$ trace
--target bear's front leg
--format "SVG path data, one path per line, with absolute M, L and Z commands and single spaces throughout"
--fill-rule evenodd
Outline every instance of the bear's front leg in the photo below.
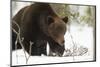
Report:
M 35 55 L 33 56 L 37 55 L 35 56 L 41 56 L 41 54 L 47 55 L 46 48 L 46 46 L 47 42 L 43 40 L 37 40 L 37 42 L 36 40 L 32 46 L 31 51 L 31 55 Z

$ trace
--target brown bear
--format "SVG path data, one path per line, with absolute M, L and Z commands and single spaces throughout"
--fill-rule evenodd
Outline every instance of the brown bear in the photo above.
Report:
M 57 16 L 57 15 L 53 10 L 49 4 L 50 3 L 37 3 L 33 4 L 29 6 L 27 6 L 23 8 L 13 17 L 12 21 L 14 21 L 15 23 L 12 22 L 12 28 L 18 32 L 18 28 L 17 25 L 15 25 L 16 22 L 20 28 L 20 37 L 23 38 L 24 38 L 23 43 L 24 48 L 29 54 L 30 48 L 30 41 L 34 43 L 32 45 L 31 48 L 31 55 L 39 55 L 43 54 L 47 55 L 46 48 L 47 42 L 49 43 L 50 49 L 51 51 L 55 53 L 59 56 L 63 56 L 62 55 L 65 49 L 64 46 L 64 35 L 66 31 L 66 24 L 68 20 L 68 17 L 63 18 L 63 19 Z M 13 30 L 12 33 L 12 48 L 14 51 L 15 47 L 15 41 L 17 37 L 17 36 L 14 32 Z M 17 48 L 21 48 L 20 43 L 17 43 Z

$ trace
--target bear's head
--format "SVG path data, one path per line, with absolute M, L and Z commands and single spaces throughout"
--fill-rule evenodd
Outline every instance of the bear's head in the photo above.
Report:
M 63 46 L 65 41 L 64 38 L 64 37 L 66 30 L 66 24 L 68 20 L 68 18 L 66 17 L 63 19 L 62 19 L 58 17 L 56 17 L 48 16 L 47 20 L 48 18 L 48 25 L 49 23 L 48 30 L 49 36 L 56 42 L 60 45 Z

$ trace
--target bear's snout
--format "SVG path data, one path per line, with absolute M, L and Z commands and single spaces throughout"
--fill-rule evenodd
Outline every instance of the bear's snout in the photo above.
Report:
M 60 43 L 64 44 L 65 42 L 65 40 L 61 40 L 63 41 Z

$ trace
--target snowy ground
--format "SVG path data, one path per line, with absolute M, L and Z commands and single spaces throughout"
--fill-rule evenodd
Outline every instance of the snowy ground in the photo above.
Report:
M 93 51 L 94 47 L 93 49 L 94 45 L 93 30 L 93 28 L 91 27 L 85 26 L 71 25 L 70 28 L 70 32 L 67 32 L 65 35 L 65 46 L 66 50 L 69 50 L 69 52 L 66 52 L 66 56 L 64 57 L 56 57 L 40 56 L 30 56 L 29 60 L 28 60 L 27 64 L 36 64 L 49 63 L 53 63 L 68 62 L 83 61 L 90 61 L 94 59 L 93 56 L 94 56 L 93 53 L 94 55 Z M 19 50 L 12 52 L 12 65 L 25 65 L 26 63 L 25 55 L 22 49 L 20 50 Z M 85 49 L 87 49 L 87 50 L 84 54 Z M 27 56 L 28 58 L 28 53 Z M 74 45 L 73 43 L 74 41 Z

